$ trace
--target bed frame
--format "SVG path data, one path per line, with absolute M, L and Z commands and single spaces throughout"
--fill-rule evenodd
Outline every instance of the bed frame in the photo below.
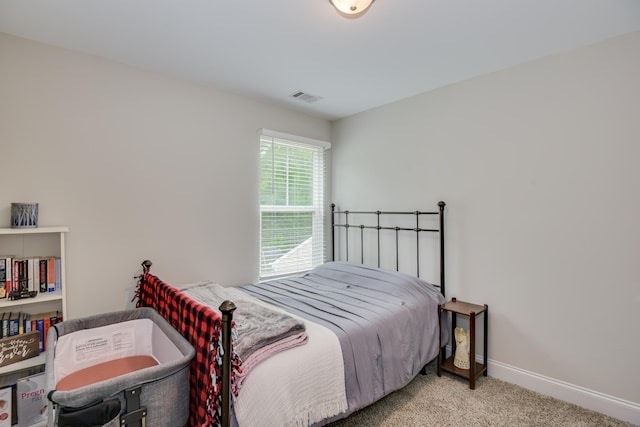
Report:
M 399 233 L 415 233 L 416 255 L 416 276 L 420 276 L 420 233 L 439 233 L 439 267 L 440 283 L 434 285 L 440 288 L 441 295 L 445 296 L 445 253 L 444 230 L 444 214 L 445 202 L 441 201 L 438 204 L 438 211 L 362 211 L 336 210 L 336 205 L 331 203 L 332 250 L 331 259 L 335 262 L 337 249 L 336 230 L 343 228 L 345 232 L 345 261 L 349 261 L 349 243 L 350 229 L 359 229 L 360 263 L 364 264 L 364 255 L 365 251 L 364 240 L 365 231 L 373 231 L 377 237 L 377 267 L 381 267 L 381 231 L 393 231 L 395 235 L 395 250 L 396 270 L 399 271 Z M 237 309 L 233 301 L 224 301 L 219 307 L 222 318 L 221 330 L 223 351 L 222 364 L 222 394 L 221 423 L 222 427 L 230 427 L 231 401 L 231 385 L 232 355 L 231 340 L 233 320 L 233 312 Z M 399 216 L 404 218 L 415 217 L 415 227 L 381 226 L 381 219 L 383 215 Z M 438 216 L 438 228 L 423 228 L 420 222 L 422 217 L 432 217 Z M 360 217 L 376 219 L 373 223 L 366 222 L 355 224 L 350 222 L 349 215 Z M 144 274 L 149 273 L 152 263 L 148 259 L 142 262 Z
M 375 230 L 377 250 L 377 267 L 381 268 L 381 231 L 393 231 L 395 235 L 395 269 L 399 272 L 399 233 L 404 232 L 415 233 L 416 255 L 416 276 L 420 278 L 420 233 L 424 232 L 431 233 L 439 233 L 440 284 L 436 284 L 444 297 L 445 293 L 445 277 L 444 216 L 444 209 L 446 204 L 443 200 L 438 203 L 439 211 L 352 211 L 346 210 L 342 211 L 336 210 L 336 204 L 331 203 L 332 217 L 332 261 L 336 261 L 336 250 L 337 246 L 336 229 L 345 228 L 345 261 L 349 261 L 349 229 L 359 229 L 360 263 L 365 264 L 364 257 L 365 253 L 364 238 L 365 230 Z M 389 215 L 395 218 L 415 216 L 415 227 L 381 226 L 381 219 L 382 215 Z M 425 216 L 430 217 L 439 216 L 439 228 L 422 228 L 420 220 Z M 370 222 L 357 224 L 349 223 L 349 215 L 357 215 L 365 217 L 375 217 L 375 224 Z

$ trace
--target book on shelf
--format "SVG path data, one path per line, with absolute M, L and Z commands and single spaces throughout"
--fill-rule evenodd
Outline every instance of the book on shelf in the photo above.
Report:
M 7 278 L 7 258 L 3 256 L 0 256 L 0 298 L 6 298 L 7 294 L 6 288 Z M 9 270 L 9 274 L 10 276 L 10 272 Z
M 26 332 L 25 329 L 25 321 L 27 313 L 21 312 L 19 314 L 19 328 L 18 335 L 23 334 Z
M 56 257 L 54 263 L 55 263 L 55 267 L 54 282 L 55 282 L 54 291 L 60 291 L 62 286 L 61 275 L 61 259 L 58 257 Z
M 9 320 L 10 312 L 2 312 L 0 332 L 1 338 L 8 337 L 9 335 Z
M 38 331 L 39 335 L 39 350 L 41 353 L 45 351 L 44 340 L 44 324 L 43 319 L 39 319 L 37 320 L 36 321 L 36 330 Z
M 43 293 L 48 292 L 47 271 L 48 262 L 47 258 L 39 258 L 39 292 Z
M 27 313 L 25 313 L 24 320 L 24 333 L 28 333 L 32 331 L 31 326 L 31 314 Z
M 11 286 L 11 291 L 20 290 L 21 281 L 24 274 L 22 260 L 19 258 L 13 258 L 12 263 L 12 268 L 13 278 Z
M 48 292 L 52 292 L 55 288 L 55 262 L 54 258 L 49 258 L 48 260 L 47 271 L 47 278 L 48 276 L 47 284 L 48 288 L 47 289 Z
M 29 291 L 39 291 L 39 284 L 40 280 L 39 275 L 40 274 L 39 257 L 30 258 L 30 271 L 32 275 L 30 279 L 30 284 Z
M 9 335 L 7 336 L 14 336 L 19 334 L 20 318 L 20 312 L 11 312 L 9 318 Z
M 26 272 L 25 288 L 31 292 L 34 288 L 34 262 L 33 264 L 34 259 L 32 258 L 28 258 L 25 260 L 26 268 Z
M 0 299 L 9 297 L 9 293 L 12 289 L 13 279 L 13 255 L 0 255 Z
M 38 423 L 47 422 L 48 406 L 45 394 L 45 375 L 42 373 L 22 378 L 17 381 L 16 399 L 17 409 L 17 415 L 19 426 L 31 426 Z
M 11 427 L 12 423 L 12 418 L 11 413 L 13 405 L 12 404 L 12 400 L 13 394 L 11 386 L 0 389 L 0 427 Z

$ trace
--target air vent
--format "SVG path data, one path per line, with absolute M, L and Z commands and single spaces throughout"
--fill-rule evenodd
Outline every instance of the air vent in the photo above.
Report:
M 289 96 L 293 98 L 304 102 L 310 104 L 314 103 L 323 98 L 322 97 L 313 95 L 301 91 L 297 91 Z

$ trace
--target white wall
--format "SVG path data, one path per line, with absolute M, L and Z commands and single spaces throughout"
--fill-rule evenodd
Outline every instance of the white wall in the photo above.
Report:
M 67 239 L 68 315 L 74 317 L 129 308 L 141 261 L 148 258 L 154 262 L 153 271 L 170 283 L 181 283 L 208 278 L 230 286 L 256 281 L 258 273 L 258 129 L 262 127 L 328 141 L 330 122 L 180 80 L 0 33 L 0 205 L 0 226 L 9 227 L 11 201 L 39 201 L 39 226 L 66 225 L 71 229 Z
M 263 127 L 333 142 L 334 200 L 347 208 L 432 208 L 439 199 L 447 202 L 448 295 L 490 305 L 490 359 L 640 404 L 637 327 L 640 323 L 640 268 L 636 259 L 640 249 L 640 169 L 636 166 L 640 155 L 640 34 L 636 33 L 600 44 L 484 76 L 335 122 L 332 136 L 328 122 L 188 82 L 6 35 L 0 34 L 0 224 L 9 224 L 11 201 L 39 201 L 41 225 L 69 225 L 67 278 L 70 317 L 127 308 L 142 259 L 151 258 L 157 275 L 172 283 L 211 278 L 229 286 L 257 279 L 257 129 Z
M 439 199 L 447 202 L 447 253 L 448 295 L 490 306 L 489 359 L 627 401 L 640 403 L 640 345 L 637 334 L 640 323 L 640 121 L 640 32 L 632 34 L 480 77 L 385 106 L 336 122 L 333 131 L 333 197 L 342 208 L 357 209 L 400 208 L 409 210 L 434 208 Z

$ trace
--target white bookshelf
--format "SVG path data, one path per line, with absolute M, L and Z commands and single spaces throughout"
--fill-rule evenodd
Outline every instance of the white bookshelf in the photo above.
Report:
M 67 319 L 66 292 L 66 259 L 65 236 L 69 231 L 68 227 L 61 226 L 59 227 L 18 228 L 0 228 L 0 256 L 30 257 L 47 256 L 55 256 L 60 258 L 60 273 L 61 289 L 54 292 L 39 293 L 33 298 L 24 298 L 16 300 L 0 299 L 0 315 L 6 312 L 21 312 L 35 314 L 54 310 L 62 313 L 63 319 Z M 45 364 L 45 352 L 32 358 L 0 367 L 0 375 L 4 375 Z

